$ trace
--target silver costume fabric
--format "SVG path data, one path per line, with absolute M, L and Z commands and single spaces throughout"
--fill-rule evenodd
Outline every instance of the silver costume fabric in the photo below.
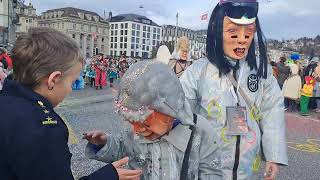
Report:
M 171 116 L 181 120 L 182 124 L 186 124 L 193 125 L 193 115 L 187 102 L 185 104 L 185 96 L 181 85 L 178 78 L 176 76 L 168 66 L 157 61 L 150 60 L 152 61 L 143 61 L 132 65 L 125 74 L 120 84 L 119 94 L 117 100 L 117 105 L 120 113 L 124 118 L 133 121 L 143 122 L 152 112 L 152 110 L 155 110 Z
M 247 110 L 247 120 L 249 128 L 249 132 L 245 135 L 241 136 L 239 166 L 237 170 L 237 175 L 238 179 L 250 179 L 257 168 L 257 163 L 262 150 L 266 160 L 284 165 L 288 164 L 285 130 L 284 111 L 284 99 L 276 80 L 273 76 L 271 66 L 268 67 L 268 79 L 259 79 L 257 92 L 251 92 L 248 87 L 248 77 L 252 74 L 256 74 L 256 70 L 251 70 L 246 61 L 240 61 L 240 68 L 237 72 L 239 85 L 250 98 L 250 101 L 255 102 L 261 112 L 262 120 L 258 122 L 250 115 L 249 108 L 244 99 L 239 94 L 240 106 L 246 106 Z M 233 171 L 235 160 L 236 136 L 229 136 L 225 135 L 226 115 L 226 106 L 235 106 L 237 102 L 237 96 L 233 86 L 229 80 L 225 75 L 219 76 L 219 72 L 217 68 L 208 61 L 209 60 L 205 58 L 197 61 L 186 70 L 180 79 L 182 85 L 187 99 L 192 108 L 194 113 L 198 113 L 207 119 L 211 124 L 213 129 L 218 132 L 223 141 L 221 150 L 222 168 L 224 175 L 224 179 L 232 179 Z M 262 149 L 259 148 L 262 143 Z
M 179 180 L 184 154 L 186 150 L 191 133 L 191 131 L 188 126 L 180 124 L 169 132 L 169 134 L 164 136 L 157 140 L 153 141 L 149 141 L 142 137 L 134 135 L 132 129 L 128 128 L 122 131 L 120 136 L 115 137 L 111 135 L 107 137 L 107 144 L 97 152 L 88 144 L 85 151 L 87 157 L 104 162 L 110 163 L 126 156 L 128 156 L 130 160 L 127 168 L 138 169 L 142 169 L 143 171 L 142 180 Z M 220 153 L 220 147 L 221 141 L 217 134 L 210 128 L 209 122 L 198 115 L 198 122 L 196 125 L 196 131 L 193 138 L 193 142 L 190 154 L 188 174 L 188 180 L 218 180 L 223 179 L 222 177 Z
M 201 179 L 204 180 L 217 180 L 222 179 L 220 152 L 221 139 L 217 133 L 210 127 L 210 123 L 202 117 L 198 115 L 198 124 L 194 125 L 193 121 L 193 115 L 190 106 L 186 106 L 185 96 L 181 85 L 177 77 L 167 65 L 154 61 L 135 63 L 126 73 L 120 85 L 120 91 L 117 102 L 119 112 L 125 119 L 131 121 L 134 117 L 139 122 L 144 121 L 146 116 L 150 113 L 150 109 L 169 115 L 175 119 L 179 119 L 182 122 L 172 129 L 165 135 L 154 141 L 150 141 L 140 136 L 134 135 L 132 128 L 124 128 L 117 137 L 110 135 L 107 138 L 107 142 L 100 150 L 96 151 L 92 145 L 88 144 L 86 151 L 86 155 L 90 158 L 109 163 L 117 160 L 126 156 L 130 157 L 129 168 L 138 169 L 143 169 L 143 179 L 148 180 L 179 180 L 184 155 L 191 135 L 190 124 L 196 126 L 189 160 L 188 179 L 193 180 Z

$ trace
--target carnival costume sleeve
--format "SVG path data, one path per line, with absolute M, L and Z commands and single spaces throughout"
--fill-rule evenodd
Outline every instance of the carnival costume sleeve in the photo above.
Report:
M 93 159 L 104 162 L 109 163 L 111 163 L 118 160 L 122 158 L 126 155 L 126 150 L 123 135 L 119 136 L 109 135 L 107 135 L 107 142 L 104 146 L 100 147 L 95 146 L 90 143 L 87 144 L 86 148 L 85 153 L 88 158 Z
M 193 69 L 196 64 L 197 63 L 194 63 L 184 72 L 180 78 L 180 81 L 183 88 L 183 90 L 185 94 L 186 100 L 190 105 L 192 109 L 192 112 L 196 113 L 197 112 L 198 112 L 199 107 L 198 103 L 199 99 L 197 91 L 198 91 L 198 84 L 199 78 L 200 76 L 199 71 L 194 71 Z
M 263 118 L 260 123 L 260 126 L 262 134 L 262 145 L 263 151 L 266 161 L 273 162 L 284 165 L 288 165 L 287 151 L 286 138 L 286 128 L 284 116 L 284 99 L 279 86 L 276 79 L 272 74 L 272 70 L 270 66 L 268 68 L 268 78 L 263 80 L 263 93 L 262 102 L 260 106 L 261 111 Z

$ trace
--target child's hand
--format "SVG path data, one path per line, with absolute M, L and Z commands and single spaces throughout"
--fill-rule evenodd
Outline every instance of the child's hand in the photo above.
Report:
M 104 132 L 97 130 L 95 131 L 91 131 L 87 133 L 84 133 L 83 135 L 83 139 L 84 139 L 88 140 L 91 144 L 100 145 L 105 145 L 107 141 L 107 136 Z

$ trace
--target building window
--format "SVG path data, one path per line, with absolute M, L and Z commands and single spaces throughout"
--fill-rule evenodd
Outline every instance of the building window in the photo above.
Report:
M 150 33 L 147 33 L 147 38 L 150 38 Z
M 110 51 L 110 55 L 113 56 L 113 51 Z
M 113 43 L 111 43 L 110 48 L 113 48 Z
M 140 30 L 140 26 L 141 25 L 137 24 L 137 30 Z
M 123 30 L 121 30 L 121 35 L 123 35 Z
M 143 31 L 146 31 L 146 26 L 143 26 Z
M 140 40 L 141 39 L 137 38 L 136 39 L 136 43 L 140 43 L 139 39 Z
M 128 35 L 128 30 L 125 30 L 125 35 Z
M 131 57 L 134 57 L 134 51 L 131 51 Z
M 131 44 L 131 49 L 135 49 L 135 44 Z
M 121 23 L 121 29 L 124 29 L 124 25 L 125 24 Z
M 154 40 L 153 39 L 153 44 L 151 45 L 155 46 L 156 45 L 156 41 Z
M 115 24 L 115 28 L 117 31 L 118 27 L 118 24 Z
M 120 42 L 123 42 L 123 37 L 120 37 Z
M 135 32 L 136 31 L 132 30 L 132 36 L 135 36 Z
M 157 39 L 160 40 L 160 35 L 157 35 Z
M 125 27 L 127 30 L 128 26 L 128 23 L 125 23 Z
M 103 41 L 101 42 L 104 42 L 104 38 L 100 39 Z
M 127 47 L 127 43 L 125 43 L 124 46 L 125 50 Z
M 131 40 L 132 43 L 135 43 L 135 37 L 132 37 Z
M 132 25 L 132 29 L 135 29 L 136 28 L 136 24 L 133 23 Z
M 114 42 L 117 42 L 117 37 L 114 37 Z
M 143 39 L 142 44 L 146 44 L 146 39 Z
M 124 48 L 123 47 L 123 43 L 120 43 L 120 49 Z
M 156 33 L 156 28 L 153 28 L 153 33 Z
M 145 39 L 146 35 L 146 32 L 143 32 L 143 36 Z
M 127 37 L 124 37 L 124 42 L 127 42 Z
M 114 34 L 114 31 L 112 29 L 111 31 L 111 36 L 115 35 Z
M 149 26 L 148 28 L 148 32 L 151 32 L 151 28 Z
M 136 34 L 137 37 L 140 37 L 140 31 L 137 31 Z
M 156 39 L 156 34 L 153 34 L 153 39 Z
M 145 50 L 145 45 L 143 45 L 142 48 L 142 50 Z
M 114 46 L 115 50 L 117 47 L 117 43 L 115 43 Z
M 115 36 L 119 35 L 118 34 L 118 30 L 115 30 Z
M 111 29 L 114 29 L 114 24 L 112 24 L 111 27 Z
M 146 46 L 146 50 L 149 51 L 149 46 Z
M 75 39 L 75 34 L 72 34 L 72 38 Z

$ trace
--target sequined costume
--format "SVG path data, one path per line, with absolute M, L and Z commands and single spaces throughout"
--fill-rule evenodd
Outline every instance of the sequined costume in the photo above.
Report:
M 113 160 L 126 156 L 130 157 L 129 168 L 144 170 L 142 179 L 149 180 L 177 180 L 179 179 L 184 157 L 191 134 L 190 126 L 194 126 L 195 128 L 189 159 L 189 167 L 187 170 L 187 177 L 192 180 L 201 179 L 203 180 L 222 179 L 222 173 L 220 169 L 220 148 L 221 140 L 216 132 L 211 129 L 208 121 L 197 115 L 198 123 L 194 124 L 190 106 L 186 103 L 183 91 L 178 79 L 168 66 L 156 61 L 149 62 L 139 62 L 133 65 L 129 69 L 124 76 L 120 86 L 120 92 L 117 101 L 117 107 L 121 116 L 125 119 L 130 119 L 130 121 L 142 121 L 154 110 L 163 113 L 181 121 L 175 126 L 165 135 L 153 141 L 148 140 L 140 136 L 134 135 L 133 131 L 130 127 L 122 130 L 120 137 L 111 135 L 107 136 L 107 143 L 102 147 L 96 147 L 92 144 L 88 144 L 86 150 L 86 155 L 90 158 L 105 162 L 113 162 Z

